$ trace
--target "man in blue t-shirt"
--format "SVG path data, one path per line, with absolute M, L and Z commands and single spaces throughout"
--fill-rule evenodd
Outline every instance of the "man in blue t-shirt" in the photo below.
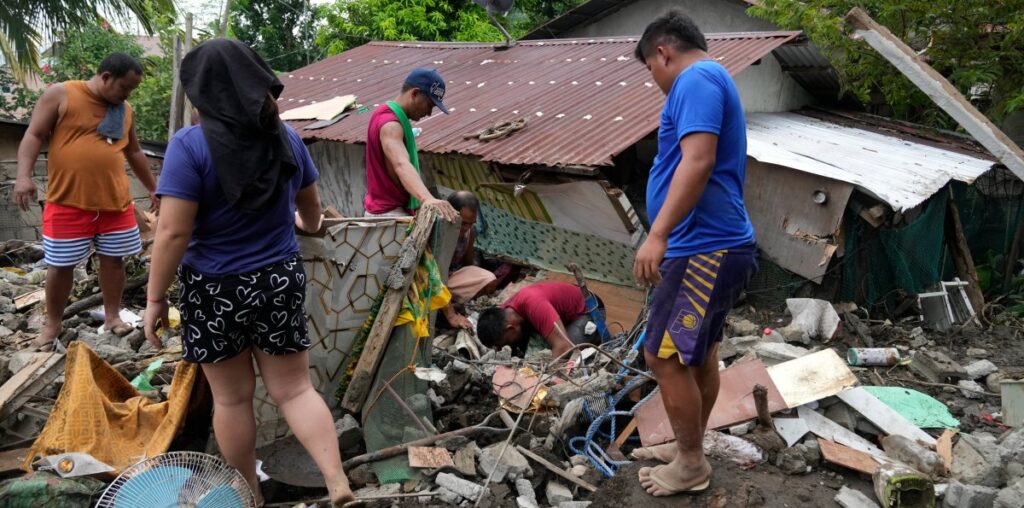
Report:
M 653 219 L 647 239 L 637 253 L 633 272 L 642 285 L 655 286 L 644 343 L 646 361 L 655 374 L 677 443 L 637 453 L 642 457 L 660 458 L 669 464 L 639 470 L 640 482 L 651 495 L 662 496 L 707 489 L 712 469 L 702 450 L 703 437 L 719 388 L 717 352 L 726 316 L 757 269 L 754 233 L 743 200 L 746 155 L 745 118 L 739 95 L 728 72 L 708 56 L 706 39 L 691 19 L 677 11 L 672 11 L 648 25 L 636 48 L 635 57 L 647 66 L 654 80 L 667 96 L 661 115 L 658 136 L 658 153 L 651 168 L 647 189 L 648 216 Z

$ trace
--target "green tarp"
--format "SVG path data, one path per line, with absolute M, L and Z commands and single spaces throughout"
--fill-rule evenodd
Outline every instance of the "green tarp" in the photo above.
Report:
M 911 389 L 899 387 L 871 386 L 864 386 L 863 388 L 911 422 L 921 428 L 955 428 L 959 426 L 959 421 L 952 416 L 945 404 L 921 392 Z

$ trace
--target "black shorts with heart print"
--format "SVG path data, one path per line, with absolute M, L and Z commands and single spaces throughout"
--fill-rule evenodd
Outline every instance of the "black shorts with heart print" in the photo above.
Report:
M 300 255 L 296 254 L 285 261 L 269 265 L 259 270 L 238 275 L 215 277 L 202 274 L 184 265 L 178 271 L 180 282 L 179 307 L 182 318 L 182 354 L 184 360 L 196 363 L 213 363 L 229 359 L 253 346 L 270 355 L 282 355 L 304 351 L 312 347 L 307 335 L 307 325 L 304 311 L 305 289 L 305 273 Z

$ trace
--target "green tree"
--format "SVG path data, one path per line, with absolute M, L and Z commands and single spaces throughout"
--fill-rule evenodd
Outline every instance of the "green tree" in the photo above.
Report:
M 0 118 L 11 120 L 27 120 L 31 113 L 32 108 L 40 95 L 41 91 L 32 90 L 17 81 L 7 68 L 0 67 Z
M 988 0 L 762 0 L 748 13 L 788 29 L 800 29 L 819 47 L 823 49 L 839 73 L 844 88 L 878 113 L 943 128 L 952 128 L 956 124 L 914 85 L 867 45 L 849 38 L 849 29 L 841 18 L 855 5 L 865 9 L 872 17 L 921 54 L 923 58 L 979 107 L 991 119 L 998 121 L 1008 114 L 1024 109 L 1024 14 L 1024 0 L 1006 0 L 999 2 Z
M 91 24 L 63 34 L 60 41 L 54 43 L 51 49 L 52 64 L 44 68 L 43 80 L 49 83 L 88 79 L 94 75 L 100 62 L 112 52 L 125 52 L 137 59 L 143 55 L 144 50 L 131 35 L 120 34 L 111 28 L 106 21 L 97 24 Z
M 0 4 L 0 53 L 11 69 L 12 74 L 19 79 L 38 70 L 40 57 L 38 52 L 44 33 L 56 33 L 66 30 L 93 24 L 104 14 L 112 19 L 123 20 L 133 15 L 149 32 L 153 27 L 153 21 L 161 14 L 174 14 L 174 0 L 2 0 Z
M 316 32 L 314 24 L 317 18 L 315 9 L 308 0 L 236 0 L 231 7 L 231 35 L 252 47 L 275 69 L 289 71 L 309 64 L 319 59 L 321 53 L 314 43 Z

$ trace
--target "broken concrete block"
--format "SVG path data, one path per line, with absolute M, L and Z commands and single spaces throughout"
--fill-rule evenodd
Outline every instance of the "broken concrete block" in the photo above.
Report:
M 1018 427 L 1003 436 L 998 440 L 1001 458 L 1006 463 L 1024 463 L 1024 427 Z
M 457 451 L 454 456 L 455 467 L 462 475 L 470 477 L 475 477 L 477 473 L 476 468 L 476 458 L 482 451 L 475 442 L 471 442 Z
M 363 434 L 359 422 L 352 416 L 347 414 L 335 422 L 335 428 L 341 450 L 347 450 L 357 446 L 363 441 Z
M 967 379 L 976 380 L 987 376 L 998 371 L 998 367 L 989 360 L 979 360 L 966 366 L 965 368 L 967 375 Z
M 753 349 L 757 356 L 763 361 L 766 366 L 769 366 L 781 363 L 801 357 L 809 353 L 808 349 L 779 342 L 761 342 Z
M 573 455 L 570 459 L 570 464 L 574 466 L 579 465 L 586 465 L 590 463 L 590 460 L 586 456 L 582 455 Z
M 445 488 L 463 498 L 469 500 L 475 500 L 486 490 L 481 486 L 473 482 L 468 481 L 451 474 L 442 472 L 437 475 L 434 482 L 439 486 Z
M 548 392 L 548 399 L 557 403 L 559 407 L 563 407 L 572 401 L 587 396 L 592 395 L 605 394 L 611 392 L 616 386 L 615 376 L 610 372 L 602 370 L 596 374 L 591 376 L 549 387 Z
M 741 436 L 746 434 L 750 432 L 756 425 L 754 421 L 748 421 L 728 428 L 728 433 L 735 436 Z
M 518 496 L 516 499 L 517 508 L 539 508 L 539 507 L 535 499 L 522 496 Z
M 812 467 L 808 466 L 802 450 L 796 447 L 781 450 L 776 456 L 774 464 L 787 474 L 792 475 L 799 475 L 809 473 Z
M 589 471 L 589 467 L 585 465 L 576 465 L 571 468 L 570 473 L 577 477 L 581 478 Z
M 536 503 L 536 494 L 533 487 L 532 483 L 528 480 L 524 478 L 519 479 L 515 480 L 515 485 L 518 496 L 528 498 L 532 500 Z
M 878 508 L 878 505 L 875 501 L 859 491 L 843 486 L 835 497 L 834 501 L 843 508 Z
M 1016 480 L 1024 477 L 1024 464 L 1015 462 L 1013 462 L 1006 465 L 1005 469 L 1008 483 L 1012 483 Z
M 1024 502 L 1024 479 L 1019 479 L 1000 491 L 997 495 L 993 505 L 994 508 L 1019 508 Z
M 446 505 L 452 506 L 456 506 L 463 502 L 464 502 L 462 497 L 456 493 L 448 489 L 443 487 L 439 487 L 437 491 L 438 498 Z
M 999 492 L 997 489 L 978 485 L 969 485 L 953 480 L 949 484 L 946 490 L 943 506 L 946 508 L 991 508 Z
M 402 485 L 399 483 L 390 483 L 377 486 L 365 487 L 354 492 L 354 493 L 357 498 L 370 497 L 377 497 L 397 495 L 401 493 Z
M 1001 383 L 1005 378 L 1004 374 L 1000 372 L 989 374 L 989 375 L 985 377 L 985 385 L 987 389 L 991 392 L 996 393 L 1001 393 Z
M 720 346 L 718 355 L 720 359 L 727 359 L 740 354 L 744 354 L 753 349 L 762 340 L 756 335 L 730 337 L 723 340 Z
M 963 379 L 967 377 L 967 372 L 963 367 L 951 359 L 944 353 L 932 351 L 919 351 L 912 356 L 910 364 L 910 368 L 920 375 L 933 382 L 940 383 L 944 383 L 951 379 Z
M 132 352 L 109 344 L 103 343 L 96 347 L 94 351 L 98 356 L 110 365 L 114 365 L 129 360 L 135 354 Z
M 545 492 L 548 503 L 553 506 L 565 502 L 574 500 L 571 490 L 569 488 L 562 484 L 552 480 L 547 483 Z
M 731 316 L 727 316 L 726 321 L 727 335 L 731 337 L 736 336 L 745 336 L 758 335 L 761 330 L 759 326 L 748 320 Z
M 820 445 L 816 439 L 808 439 L 800 445 L 803 449 L 802 451 L 806 461 L 811 465 L 819 463 L 822 459 L 822 455 Z
M 498 459 L 505 443 L 499 442 L 482 450 L 479 457 L 478 469 L 483 476 L 488 477 L 493 469 L 494 473 L 491 481 L 497 483 L 503 482 L 507 479 L 514 480 L 531 476 L 533 472 L 526 458 L 513 447 L 509 445 L 499 463 Z
M 951 474 L 952 478 L 969 485 L 978 485 L 988 487 L 1001 487 L 1005 481 L 1005 470 L 1001 462 L 999 447 L 991 436 L 963 434 L 953 449 L 953 461 Z
M 13 334 L 14 332 L 8 328 L 2 325 L 0 325 L 0 339 L 1 339 L 5 338 Z
M 556 508 L 587 508 L 593 503 L 590 501 L 567 501 L 558 504 Z
M 988 356 L 987 350 L 980 348 L 972 348 L 966 348 L 966 355 L 970 357 L 979 358 L 984 358 Z
M 963 396 L 970 399 L 979 399 L 983 397 L 982 390 L 983 392 L 983 387 L 975 381 L 971 380 L 960 380 L 957 384 L 961 389 L 960 391 Z

